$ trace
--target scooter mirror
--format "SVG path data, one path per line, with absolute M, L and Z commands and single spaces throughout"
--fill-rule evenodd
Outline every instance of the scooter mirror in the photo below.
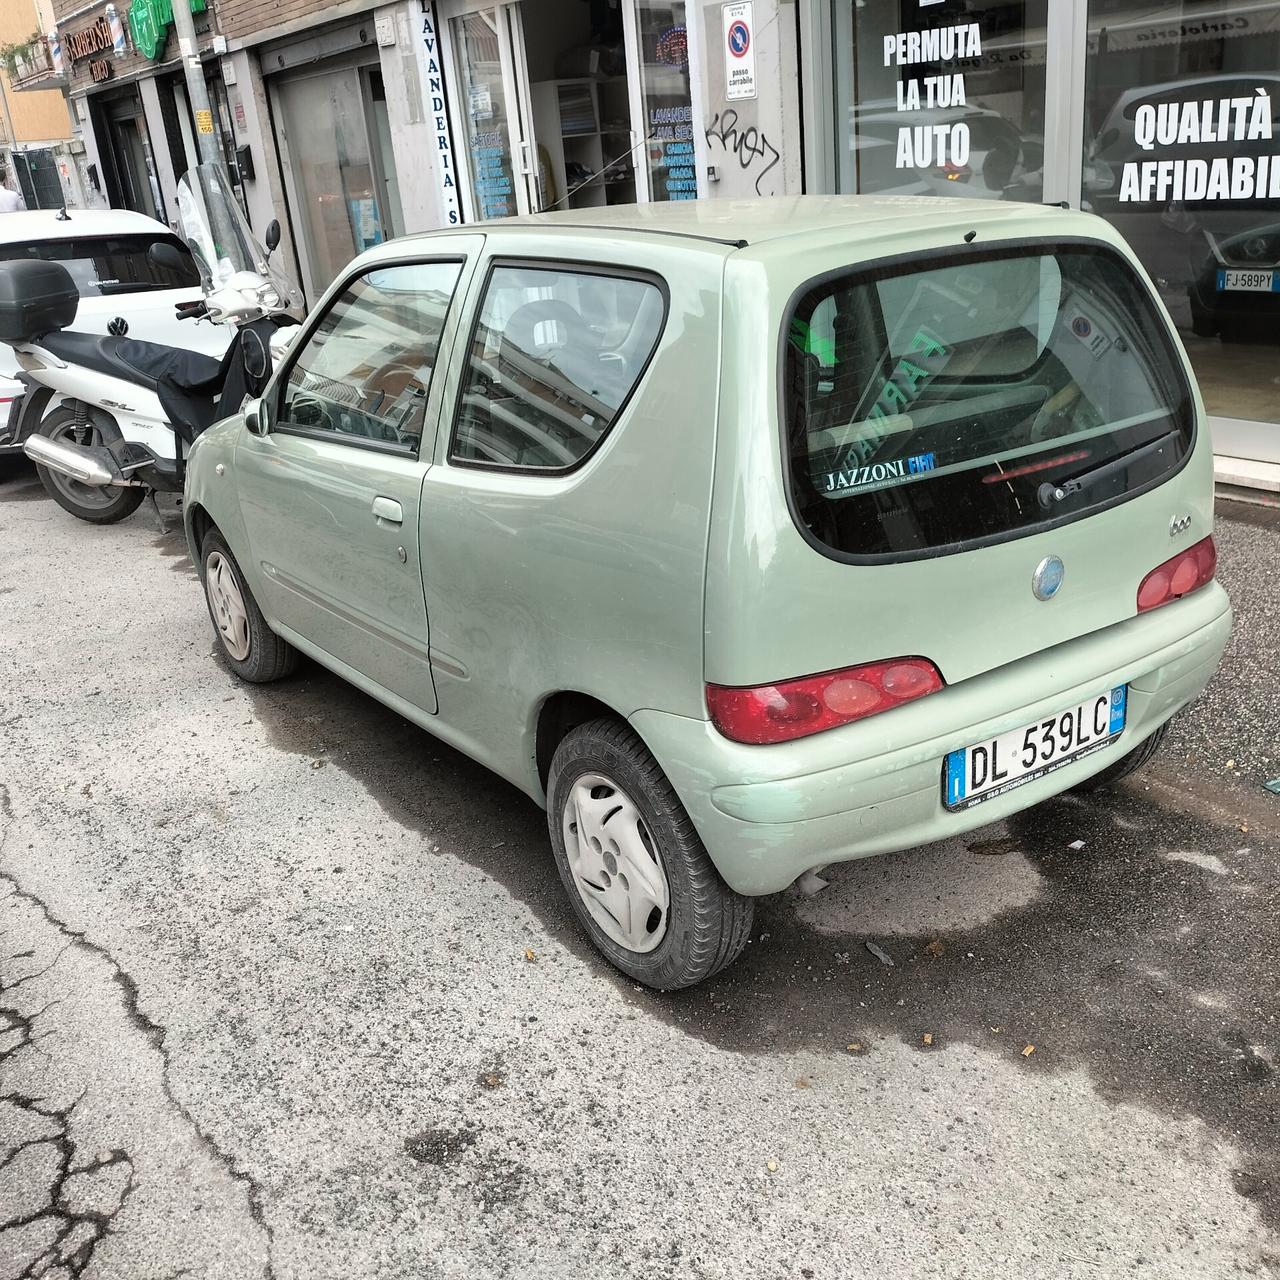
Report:
M 252 399 L 245 404 L 243 414 L 247 430 L 252 434 L 258 436 L 265 436 L 268 430 L 266 410 L 263 401 L 259 399 Z
M 178 247 L 171 243 L 163 241 L 156 241 L 150 246 L 148 252 L 148 258 L 152 265 L 171 271 L 184 272 L 190 271 L 190 260 Z
M 277 219 L 272 219 L 266 230 L 265 245 L 268 253 L 274 252 L 279 245 L 281 237 L 281 230 L 280 225 Z

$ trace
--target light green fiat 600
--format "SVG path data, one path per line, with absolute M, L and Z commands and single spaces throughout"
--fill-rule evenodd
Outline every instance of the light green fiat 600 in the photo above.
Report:
M 279 679 L 305 653 L 545 804 L 556 864 L 578 917 L 606 958 L 635 979 L 661 990 L 690 986 L 731 962 L 749 936 L 754 896 L 781 890 L 809 868 L 934 841 L 1010 815 L 1064 790 L 1121 778 L 1151 757 L 1170 718 L 1201 692 L 1220 659 L 1232 621 L 1228 598 L 1214 579 L 1212 453 L 1202 403 L 1170 322 L 1132 252 L 1102 220 L 1054 208 L 945 199 L 809 197 L 588 209 L 399 240 L 362 254 L 316 308 L 263 398 L 199 438 L 187 473 L 185 528 L 226 660 L 247 681 Z

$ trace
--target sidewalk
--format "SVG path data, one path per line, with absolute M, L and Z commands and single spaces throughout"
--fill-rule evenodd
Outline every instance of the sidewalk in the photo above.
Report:
M 1268 463 L 1215 454 L 1215 480 L 1218 496 L 1257 505 L 1280 507 L 1280 464 Z

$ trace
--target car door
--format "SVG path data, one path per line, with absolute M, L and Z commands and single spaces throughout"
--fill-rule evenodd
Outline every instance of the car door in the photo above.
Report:
M 420 495 L 433 450 L 443 378 L 434 377 L 437 356 L 449 352 L 456 323 L 455 297 L 464 292 L 469 266 L 484 237 L 466 236 L 432 240 L 432 255 L 365 266 L 333 294 L 319 319 L 294 346 L 265 405 L 267 431 L 262 435 L 246 434 L 237 448 L 236 463 L 241 509 L 251 553 L 259 566 L 267 615 L 338 663 L 420 710 L 435 713 L 436 696 L 429 663 L 428 627 L 418 541 Z

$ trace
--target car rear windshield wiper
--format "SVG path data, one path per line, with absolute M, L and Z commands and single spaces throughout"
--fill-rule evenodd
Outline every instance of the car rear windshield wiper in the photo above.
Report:
M 1109 461 L 1064 481 L 1056 483 L 1046 482 L 1039 486 L 1037 494 L 1040 505 L 1046 509 L 1091 486 L 1095 483 L 1125 469 L 1139 459 L 1157 452 L 1179 435 L 1179 430 L 1170 430 L 1161 436 L 1122 453 Z

